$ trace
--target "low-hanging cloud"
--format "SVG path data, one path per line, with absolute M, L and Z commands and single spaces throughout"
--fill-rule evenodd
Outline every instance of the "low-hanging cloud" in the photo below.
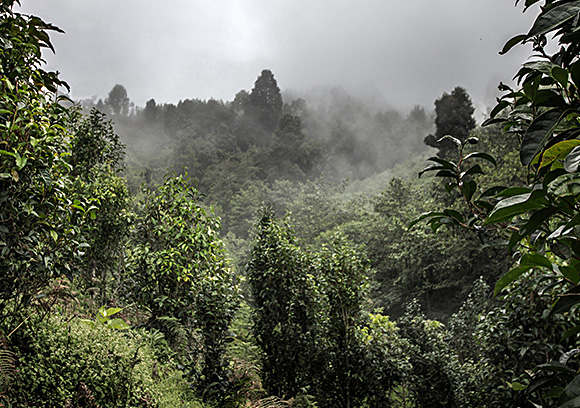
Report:
M 395 1 L 391 0 L 300 0 L 275 2 L 263 0 L 233 1 L 177 0 L 173 1 L 111 0 L 23 0 L 22 11 L 40 16 L 65 30 L 67 35 L 53 34 L 57 55 L 46 55 L 50 69 L 58 69 L 73 88 L 73 97 L 105 96 L 116 82 L 125 85 L 132 100 L 142 106 L 150 97 L 166 103 L 188 98 L 231 100 L 240 89 L 250 89 L 262 68 L 271 68 L 283 89 L 308 89 L 315 86 L 339 85 L 352 92 L 378 91 L 394 106 L 408 107 L 416 104 L 431 107 L 434 100 L 457 85 L 465 86 L 478 106 L 493 103 L 494 90 L 490 90 L 491 79 L 501 78 L 507 83 L 531 51 L 520 47 L 505 56 L 497 55 L 506 40 L 529 29 L 534 17 L 533 10 L 525 13 L 504 0 L 439 0 L 435 2 L 420 0 Z

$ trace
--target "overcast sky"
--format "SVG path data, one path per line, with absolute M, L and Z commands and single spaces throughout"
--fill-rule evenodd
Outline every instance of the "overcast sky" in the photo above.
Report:
M 45 54 L 49 69 L 61 71 L 61 77 L 71 85 L 73 98 L 105 97 L 117 82 L 125 86 L 132 101 L 141 107 L 152 97 L 158 102 L 175 102 L 188 98 L 232 100 L 240 89 L 250 90 L 262 69 L 271 68 L 282 90 L 308 90 L 313 87 L 338 85 L 354 93 L 370 94 L 387 101 L 393 107 L 408 107 L 418 104 L 432 110 L 434 100 L 458 85 L 465 87 L 480 110 L 493 103 L 499 81 L 508 82 L 531 52 L 530 48 L 520 47 L 503 56 L 497 54 L 508 39 L 529 29 L 536 14 L 531 10 L 523 14 L 521 4 L 516 8 L 513 0 L 169 0 L 22 0 L 23 12 L 37 15 L 65 30 L 66 34 L 52 34 L 56 55 Z

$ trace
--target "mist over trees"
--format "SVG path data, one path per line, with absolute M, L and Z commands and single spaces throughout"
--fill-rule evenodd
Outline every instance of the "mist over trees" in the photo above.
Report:
M 262 69 L 250 90 L 240 90 L 232 101 L 190 99 L 161 104 L 151 97 L 142 108 L 134 105 L 125 86 L 116 83 L 104 99 L 93 98 L 74 104 L 57 91 L 68 86 L 56 73 L 44 71 L 41 49 L 53 49 L 49 34 L 61 30 L 36 17 L 18 14 L 9 0 L 0 4 L 0 200 L 0 405 L 11 407 L 360 407 L 569 407 L 578 405 L 579 261 L 580 78 L 578 5 L 565 1 L 548 1 L 527 35 L 513 37 L 501 51 L 532 40 L 541 56 L 525 64 L 517 74 L 522 87 L 506 91 L 482 127 L 475 124 L 471 97 L 460 85 L 434 101 L 434 113 L 418 105 L 405 112 L 355 97 L 338 87 L 282 92 L 273 71 Z M 545 35 L 555 31 L 560 47 L 555 55 L 547 55 Z

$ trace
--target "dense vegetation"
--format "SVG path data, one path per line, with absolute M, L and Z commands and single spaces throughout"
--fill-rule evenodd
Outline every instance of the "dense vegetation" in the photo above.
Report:
M 437 99 L 433 115 L 418 106 L 406 113 L 370 105 L 337 88 L 300 95 L 281 92 L 273 73 L 263 69 L 250 92 L 241 90 L 232 102 L 192 100 L 135 107 L 123 85 L 115 85 L 105 99 L 74 102 L 59 93 L 69 87 L 57 74 L 43 70 L 42 51 L 52 49 L 49 33 L 61 30 L 35 17 L 15 13 L 12 1 L 2 1 L 0 12 L 0 406 L 21 407 L 574 407 L 580 401 L 577 349 L 580 261 L 578 199 L 580 71 L 578 1 L 546 0 L 529 33 L 512 38 L 501 52 L 531 41 L 537 54 L 517 72 L 518 90 L 499 85 L 505 92 L 483 127 L 476 126 L 468 92 L 459 86 Z M 561 48 L 552 56 L 546 52 L 547 34 L 554 34 Z M 430 152 L 432 165 L 420 171 Z M 526 9 L 540 0 L 527 0 Z

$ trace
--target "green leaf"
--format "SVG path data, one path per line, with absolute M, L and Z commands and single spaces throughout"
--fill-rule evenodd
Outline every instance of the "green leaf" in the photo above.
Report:
M 560 68 L 562 67 L 555 65 L 557 66 L 552 67 L 551 71 L 551 75 L 563 88 L 567 89 L 569 77 L 568 72 L 566 69 Z
M 557 361 L 552 361 L 547 363 L 546 363 L 536 366 L 535 370 L 539 371 L 560 372 L 571 374 L 573 375 L 576 374 L 575 370 Z
M 129 324 L 128 324 L 123 320 L 119 318 L 117 318 L 111 320 L 107 322 L 107 326 L 114 329 L 119 330 L 126 330 L 130 328 Z
M 528 253 L 522 257 L 520 262 L 520 266 L 529 266 L 534 267 L 538 266 L 546 268 L 553 272 L 553 266 L 551 262 L 543 255 L 535 253 L 536 254 Z
M 0 150 L 0 154 L 4 155 L 8 155 L 14 157 L 16 157 L 16 153 L 10 152 L 4 150 Z
M 479 164 L 475 164 L 466 171 L 460 174 L 460 178 L 463 179 L 465 176 L 475 174 L 484 174 L 482 169 L 480 165 Z
M 577 325 L 572 328 L 565 331 L 562 336 L 562 340 L 565 340 L 571 337 L 578 335 L 579 332 L 580 334 L 580 325 Z
M 576 214 L 571 220 L 566 223 L 565 227 L 566 229 L 571 228 L 579 224 L 580 224 L 580 213 L 578 214 Z
M 567 245 L 561 242 L 555 241 L 557 242 L 550 242 L 549 245 L 551 251 L 558 256 L 564 259 L 566 259 L 570 258 L 572 253 L 570 247 Z
M 570 281 L 575 285 L 579 284 L 580 278 L 580 272 L 577 268 L 569 266 L 560 266 L 559 269 L 563 276 Z
M 496 223 L 509 220 L 517 215 L 523 214 L 529 211 L 545 207 L 547 203 L 542 199 L 531 199 L 532 193 L 527 193 L 506 198 L 497 203 L 493 210 L 483 223 L 485 224 Z
M 557 108 L 548 111 L 536 118 L 529 126 L 524 136 L 520 149 L 520 161 L 525 166 L 529 165 L 534 157 L 539 153 L 547 141 L 552 135 L 562 116 L 562 112 Z
M 122 308 L 108 308 L 104 313 L 103 315 L 109 317 L 122 311 Z
M 516 382 L 510 383 L 508 381 L 509 386 L 514 390 L 517 391 L 521 391 L 526 389 L 526 386 L 520 383 Z
M 543 396 L 554 395 L 552 396 L 558 399 L 564 389 L 561 387 L 555 386 L 559 382 L 552 376 L 535 376 L 531 381 L 527 388 L 526 394 L 529 395 L 539 390 L 545 389 L 547 387 L 551 387 L 547 393 Z M 538 408 L 542 408 L 540 406 L 536 405 L 534 405 Z
M 446 209 L 442 212 L 449 217 L 453 218 L 458 221 L 460 222 L 464 222 L 464 218 L 463 218 L 462 214 L 455 210 L 447 209 Z
M 526 34 L 522 34 L 514 37 L 507 41 L 506 43 L 503 47 L 499 54 L 502 55 L 508 52 L 516 45 L 523 42 L 526 38 Z M 494 117 L 493 113 L 491 116 Z
M 456 178 L 457 176 L 457 174 L 455 172 L 445 169 L 437 172 L 435 176 L 438 177 Z
M 547 166 L 553 163 L 555 160 L 564 158 L 566 154 L 570 153 L 575 147 L 580 145 L 580 140 L 575 139 L 573 140 L 568 140 L 557 143 L 549 148 L 543 153 L 540 165 L 540 168 Z
M 541 13 L 526 36 L 526 40 L 542 35 L 554 30 L 567 21 L 576 17 L 580 10 L 580 1 L 574 1 L 568 3 L 562 4 L 551 9 L 545 13 Z
M 477 185 L 475 181 L 471 180 L 463 184 L 462 189 L 463 193 L 465 197 L 468 202 L 471 201 L 472 198 L 474 194 L 477 189 Z
M 408 227 L 409 229 L 411 228 L 415 225 L 423 220 L 430 218 L 444 217 L 445 215 L 444 213 L 440 212 L 428 212 L 418 215 L 420 216 L 411 221 Z
M 434 218 L 429 221 L 430 225 L 431 228 L 433 232 L 437 232 L 438 229 L 443 225 L 450 224 L 450 225 L 454 224 L 458 224 L 457 220 L 453 218 L 449 217 L 436 217 L 438 218 Z
M 434 164 L 425 168 L 418 173 L 418 177 L 420 178 L 424 173 L 432 171 L 445 170 L 447 170 L 447 167 L 440 165 Z
M 495 166 L 497 166 L 497 163 L 495 159 L 492 155 L 482 152 L 474 152 L 469 154 L 464 157 L 464 161 L 473 158 L 481 158 L 486 160 L 493 164 Z
M 448 182 L 450 183 L 446 183 L 444 187 L 447 192 L 447 193 L 451 194 L 451 191 L 458 186 L 456 182 Z
M 578 375 L 566 386 L 558 402 L 558 408 L 576 408 L 580 407 L 580 375 Z
M 550 206 L 550 207 L 543 208 L 533 213 L 528 221 L 521 227 L 519 232 L 520 236 L 524 236 L 531 235 L 555 214 L 559 211 L 559 208 Z
M 20 171 L 24 166 L 25 166 L 27 162 L 27 158 L 25 157 L 17 156 L 16 159 L 16 165 Z
M 536 99 L 540 84 L 540 75 L 536 73 L 535 75 L 529 75 L 527 76 L 522 88 L 525 95 L 532 103 L 537 103 Z M 549 73 L 549 68 L 548 71 Z
M 564 313 L 568 311 L 573 306 L 580 303 L 580 286 L 575 286 L 564 294 L 560 295 L 553 308 L 552 309 L 551 313 Z
M 493 124 L 506 122 L 508 120 L 505 118 L 489 118 L 483 122 L 481 126 L 484 127 L 488 126 Z
M 552 107 L 557 106 L 561 107 L 565 105 L 567 101 L 565 101 L 560 93 L 553 89 L 539 89 L 536 94 L 534 102 L 536 105 L 541 106 Z
M 457 165 L 454 163 L 448 160 L 444 159 L 434 156 L 429 158 L 428 161 L 432 161 L 437 163 L 443 166 L 448 169 L 455 171 L 459 170 L 458 169 Z
M 522 240 L 524 236 L 516 231 L 514 231 L 511 235 L 508 244 L 508 251 L 510 251 L 511 252 L 514 247 Z
M 459 148 L 461 148 L 462 144 L 460 140 L 450 135 L 446 135 L 437 140 L 437 143 L 439 143 L 444 140 L 448 140 L 452 142 Z
M 524 273 L 532 269 L 533 265 L 523 265 L 512 269 L 500 278 L 496 283 L 493 296 L 495 297 L 506 287 L 518 278 Z
M 562 175 L 558 177 L 548 185 L 548 193 L 558 198 L 562 197 L 571 196 L 577 196 L 580 192 L 580 173 L 568 173 Z
M 530 193 L 531 193 L 532 189 L 525 187 L 508 187 L 510 188 L 505 188 L 496 194 L 496 197 L 510 197 L 523 194 Z
M 480 196 L 480 200 L 482 198 L 493 197 L 506 190 L 507 189 L 503 186 L 497 186 L 486 189 Z M 529 189 L 526 190 L 529 192 Z

